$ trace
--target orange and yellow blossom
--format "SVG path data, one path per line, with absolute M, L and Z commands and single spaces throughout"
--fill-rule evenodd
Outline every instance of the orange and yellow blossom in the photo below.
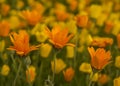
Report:
M 110 51 L 108 51 L 106 52 L 104 48 L 99 48 L 95 51 L 96 50 L 92 47 L 88 47 L 88 50 L 90 54 L 91 58 L 91 66 L 96 69 L 100 70 L 104 68 L 106 64 L 107 65 L 108 64 L 111 58 L 111 54 Z
M 27 82 L 33 82 L 35 80 L 36 74 L 36 70 L 34 66 L 30 66 L 26 71 L 26 78 Z
M 7 37 L 10 30 L 10 26 L 8 22 L 6 21 L 1 21 L 0 24 L 0 36 L 5 37 L 6 35 Z
M 112 45 L 113 43 L 113 39 L 112 38 L 104 37 L 94 37 L 92 42 L 91 43 L 92 46 L 105 47 L 108 45 Z
M 51 32 L 47 27 L 46 32 L 49 38 L 49 40 L 55 47 L 56 48 L 60 49 L 61 48 L 62 48 L 67 45 L 74 46 L 74 45 L 70 43 L 66 43 L 73 37 L 73 34 L 67 35 L 69 34 L 68 29 L 61 29 L 61 28 L 57 26 L 53 28 Z
M 37 24 L 41 19 L 41 16 L 39 12 L 35 10 L 30 11 L 28 10 L 22 12 L 22 16 L 28 23 L 29 24 L 33 26 Z
M 29 43 L 29 36 L 25 30 L 20 30 L 18 34 L 14 32 L 13 31 L 10 35 L 10 39 L 13 44 L 13 46 L 11 46 L 7 49 L 11 50 L 15 50 L 17 54 L 21 56 L 26 55 L 31 51 L 34 50 L 36 50 L 38 46 L 30 46 Z
M 63 71 L 64 77 L 64 79 L 68 82 L 69 82 L 73 79 L 75 71 L 74 70 L 71 66 L 70 68 L 66 69 L 66 71 Z

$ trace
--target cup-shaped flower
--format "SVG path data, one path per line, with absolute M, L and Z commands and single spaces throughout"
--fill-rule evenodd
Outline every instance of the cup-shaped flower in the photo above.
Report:
M 70 68 L 66 69 L 66 71 L 63 71 L 65 81 L 69 82 L 73 79 L 75 71 L 74 70 L 71 66 Z
M 59 49 L 62 48 L 67 45 L 73 46 L 75 45 L 67 42 L 73 37 L 73 34 L 67 35 L 69 34 L 68 29 L 61 29 L 61 28 L 56 26 L 56 27 L 53 28 L 51 32 L 47 27 L 46 32 L 49 38 L 49 40 L 55 47 L 55 48 Z
M 10 26 L 8 22 L 7 21 L 4 21 L 0 22 L 0 36 L 4 37 L 8 36 L 8 34 L 10 30 Z
M 51 65 L 52 71 L 56 73 L 57 74 L 61 72 L 66 66 L 66 65 L 62 59 L 57 59 L 56 57 L 55 62 L 53 61 L 51 61 Z M 55 67 L 55 68 L 54 69 L 54 67 Z
M 110 51 L 108 51 L 106 52 L 104 48 L 99 48 L 95 51 L 96 50 L 92 47 L 88 47 L 88 50 L 90 54 L 91 58 L 91 66 L 96 69 L 100 70 L 104 68 L 109 62 L 111 58 L 111 54 Z
M 33 82 L 35 80 L 36 74 L 36 70 L 34 66 L 30 66 L 26 71 L 26 76 L 27 82 Z
M 17 54 L 21 56 L 26 55 L 31 51 L 34 50 L 36 50 L 38 46 L 30 46 L 29 43 L 29 36 L 25 30 L 20 30 L 18 34 L 14 32 L 13 31 L 10 35 L 10 39 L 13 44 L 13 46 L 11 46 L 7 49 L 11 50 L 15 50 Z
M 114 85 L 112 86 L 120 86 L 120 77 L 116 78 L 115 78 L 113 82 Z

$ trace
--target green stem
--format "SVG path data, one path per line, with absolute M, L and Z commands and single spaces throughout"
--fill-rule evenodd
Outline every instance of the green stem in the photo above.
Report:
M 29 86 L 32 86 L 32 84 L 30 80 L 30 74 L 29 69 L 29 65 L 25 66 L 27 67 L 28 73 L 28 78 Z
M 20 61 L 17 73 L 13 83 L 13 86 L 16 86 L 16 81 L 19 76 L 19 73 L 21 68 L 22 62 L 20 60 L 19 63 Z
M 52 82 L 53 80 L 53 84 L 54 86 L 55 78 L 55 72 L 56 64 L 55 59 L 56 61 L 56 56 L 60 51 L 61 50 L 57 51 L 55 49 L 54 59 L 53 57 L 54 65 L 53 74 L 53 78 Z

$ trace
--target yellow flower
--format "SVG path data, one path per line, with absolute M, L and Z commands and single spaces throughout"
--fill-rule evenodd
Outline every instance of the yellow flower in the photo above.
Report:
M 5 65 L 2 66 L 1 73 L 3 76 L 7 76 L 9 74 L 10 70 L 9 66 L 5 64 Z
M 102 12 L 102 6 L 93 4 L 93 5 L 90 6 L 90 16 L 93 18 L 98 18 Z
M 34 28 L 32 29 L 31 33 L 36 36 L 37 40 L 37 41 L 41 42 L 45 42 L 47 39 L 48 38 L 45 32 L 45 29 L 47 27 L 43 24 L 38 24 L 40 23 L 36 24 Z
M 24 2 L 22 0 L 18 0 L 17 3 L 17 9 L 22 9 L 24 5 Z
M 35 80 L 36 74 L 36 70 L 34 66 L 30 66 L 26 71 L 26 78 L 27 82 L 33 82 Z
M 0 36 L 4 37 L 8 36 L 8 35 L 10 31 L 10 26 L 8 22 L 7 21 L 4 21 L 0 22 Z
M 56 57 L 55 61 L 55 65 L 53 60 L 51 63 L 51 67 L 53 72 L 54 72 L 57 74 L 61 72 L 66 66 L 66 65 L 63 61 L 62 59 L 57 59 Z M 55 71 L 54 71 L 54 67 L 55 67 Z
M 120 86 L 120 77 L 116 78 L 115 78 L 113 82 L 115 84 L 112 86 Z
M 66 48 L 67 50 L 67 54 L 65 55 L 69 58 L 74 58 L 74 47 L 70 46 L 67 46 Z
M 94 82 L 98 81 L 99 75 L 100 74 L 96 73 L 92 76 L 94 77 L 91 77 L 91 80 Z
M 17 29 L 18 28 L 20 24 L 20 20 L 19 20 L 18 16 L 13 15 L 11 16 L 10 16 L 9 20 L 10 24 L 10 28 L 13 29 Z
M 115 66 L 119 68 L 120 68 L 120 56 L 117 56 L 115 59 Z
M 46 43 L 47 44 L 43 44 L 40 49 L 40 54 L 43 58 L 47 58 L 50 53 L 52 49 L 52 46 L 50 44 Z
M 69 82 L 73 79 L 75 71 L 74 70 L 71 66 L 70 68 L 67 68 L 65 72 L 64 70 L 63 73 L 65 81 Z
M 34 50 L 36 50 L 38 46 L 30 46 L 29 43 L 29 36 L 25 30 L 20 30 L 18 34 L 14 32 L 10 34 L 10 39 L 13 44 L 13 46 L 11 46 L 7 49 L 11 50 L 15 50 L 17 54 L 21 56 L 26 55 L 31 51 Z
M 106 52 L 104 48 L 99 48 L 95 51 L 93 47 L 89 48 L 88 46 L 88 50 L 90 54 L 91 58 L 91 64 L 93 68 L 100 70 L 104 68 L 109 62 L 111 58 L 111 54 L 110 51 L 108 51 Z
M 0 52 L 3 52 L 5 47 L 5 42 L 6 41 L 2 40 L 0 42 Z
M 67 45 L 74 46 L 74 45 L 70 43 L 66 43 L 73 37 L 73 34 L 68 35 L 69 33 L 68 34 L 68 29 L 59 29 L 61 28 L 57 26 L 53 28 L 51 32 L 47 27 L 46 32 L 49 38 L 49 40 L 55 47 L 56 48 L 60 49 L 61 48 L 62 48 Z
M 92 73 L 92 69 L 90 64 L 85 62 L 84 62 L 80 65 L 79 70 L 80 71 L 87 73 Z

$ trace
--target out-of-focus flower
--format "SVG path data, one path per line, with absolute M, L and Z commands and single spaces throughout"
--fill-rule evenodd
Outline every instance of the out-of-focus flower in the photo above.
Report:
M 57 20 L 62 21 L 64 21 L 68 19 L 69 18 L 69 14 L 67 13 L 66 8 L 63 4 L 57 3 L 56 2 L 54 12 L 57 18 Z
M 82 29 L 80 34 L 79 35 L 79 43 L 80 45 L 84 45 L 85 44 L 90 45 L 93 40 L 87 29 Z
M 64 28 L 66 29 L 61 29 L 61 28 L 57 26 L 53 28 L 51 32 L 47 27 L 46 32 L 49 38 L 49 41 L 56 47 L 54 48 L 59 48 L 57 49 L 62 48 L 67 45 L 74 46 L 74 45 L 70 43 L 66 43 L 73 37 L 73 34 L 68 35 L 68 29 Z
M 21 56 L 26 55 L 31 51 L 34 50 L 36 50 L 38 46 L 30 46 L 29 43 L 29 36 L 25 30 L 20 30 L 18 34 L 14 32 L 13 31 L 10 35 L 10 39 L 13 44 L 13 46 L 11 46 L 7 49 L 11 50 L 15 50 L 17 54 Z
M 100 14 L 100 15 L 97 19 L 97 23 L 96 24 L 100 26 L 104 26 L 103 25 L 108 17 L 108 14 L 107 13 L 104 13 Z
M 113 82 L 114 85 L 112 86 L 120 86 L 120 77 L 116 78 L 115 78 Z
M 93 4 L 92 6 L 91 4 L 89 11 L 90 9 L 90 15 L 91 17 L 96 19 L 97 18 L 99 17 L 102 12 L 102 6 Z
M 78 27 L 86 27 L 88 22 L 88 16 L 86 15 L 77 15 L 75 19 Z
M 57 58 L 55 59 L 55 64 L 54 61 L 51 61 L 51 67 L 53 72 L 55 72 L 56 74 L 60 73 L 66 67 L 66 65 L 62 59 L 57 59 Z M 55 69 L 54 68 L 55 67 Z M 54 71 L 55 70 L 55 71 Z
M 8 34 L 10 30 L 10 26 L 8 22 L 6 21 L 1 21 L 0 24 L 0 36 L 4 37 L 8 36 Z
M 12 15 L 12 17 L 11 15 L 9 19 L 10 25 L 11 30 L 12 29 L 16 29 L 20 26 L 21 28 L 20 23 L 20 21 L 18 17 L 19 16 Z
M 67 51 L 67 55 L 66 53 L 67 58 L 74 58 L 74 47 L 70 46 L 68 46 L 66 47 Z
M 119 34 L 120 30 L 120 21 L 118 20 L 117 19 L 114 23 L 114 26 L 112 30 L 112 34 L 116 35 Z M 117 16 L 117 15 L 116 14 L 116 16 Z M 119 17 L 118 18 L 119 20 Z
M 67 0 L 67 2 L 70 6 L 70 8 L 72 11 L 76 10 L 76 9 L 78 5 L 78 1 L 76 0 Z
M 95 51 L 96 50 L 92 47 L 88 47 L 88 50 L 90 54 L 91 58 L 91 66 L 96 69 L 100 70 L 104 68 L 109 62 L 111 58 L 111 54 L 110 51 L 108 51 L 106 52 L 104 48 L 99 48 Z
M 103 37 L 105 38 L 101 37 L 94 37 L 92 42 L 91 43 L 92 46 L 105 47 L 109 45 L 112 45 L 113 43 L 113 39 L 111 38 Z
M 36 10 L 37 11 L 42 15 L 44 13 L 45 9 L 43 5 L 39 2 L 35 1 L 31 8 L 33 9 L 31 10 Z
M 106 84 L 109 80 L 110 79 L 108 75 L 104 74 L 100 74 L 98 80 L 99 83 L 102 84 Z
M 79 70 L 80 71 L 87 73 L 92 73 L 92 69 L 90 64 L 85 62 L 84 62 L 80 65 Z
M 113 27 L 113 23 L 111 21 L 107 21 L 105 24 L 105 30 L 104 30 L 108 35 L 110 33 Z
M 52 46 L 51 45 L 46 43 L 47 44 L 43 44 L 40 49 L 40 54 L 43 58 L 47 58 L 50 53 L 52 49 Z
M 117 40 L 118 48 L 120 48 L 120 34 L 117 35 Z
M 30 66 L 26 71 L 26 79 L 28 83 L 29 81 L 29 83 L 34 81 L 36 76 L 36 70 L 34 66 Z
M 0 0 L 0 4 L 5 2 L 7 0 Z
M 5 64 L 5 65 L 2 66 L 1 73 L 3 76 L 7 76 L 9 74 L 10 70 L 9 66 Z
M 8 13 L 10 9 L 10 6 L 7 4 L 2 4 L 1 6 L 0 13 L 4 16 L 6 16 Z
M 18 0 L 17 3 L 16 7 L 18 8 L 16 9 L 22 9 L 24 6 L 24 2 L 22 0 Z
M 8 59 L 7 53 L 4 53 L 2 56 L 2 60 L 4 60 L 4 61 Z
M 22 12 L 22 16 L 28 23 L 29 24 L 33 26 L 37 24 L 41 19 L 42 17 L 38 11 L 34 10 L 31 11 L 27 10 Z
M 69 82 L 73 79 L 75 71 L 74 70 L 71 66 L 70 68 L 67 68 L 65 72 L 64 70 L 63 73 L 65 81 Z
M 55 10 L 55 15 L 56 13 L 57 20 L 62 21 L 66 21 L 64 20 L 68 19 L 69 15 L 67 12 L 58 10 Z
M 33 28 L 31 32 L 33 36 L 34 35 L 35 35 L 37 39 L 37 41 L 41 42 L 45 42 L 46 41 L 48 37 L 45 32 L 46 25 L 42 24 L 38 24 L 40 23 L 36 24 L 34 28 Z
M 94 77 L 91 77 L 91 81 L 95 82 L 98 81 L 99 75 L 100 74 L 96 73 L 92 76 Z
M 120 56 L 117 56 L 115 59 L 115 66 L 119 68 L 120 68 Z
M 6 41 L 2 40 L 0 42 L 0 52 L 3 52 L 5 47 L 5 42 Z

